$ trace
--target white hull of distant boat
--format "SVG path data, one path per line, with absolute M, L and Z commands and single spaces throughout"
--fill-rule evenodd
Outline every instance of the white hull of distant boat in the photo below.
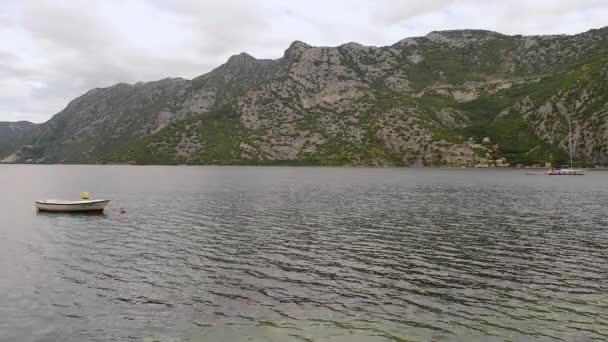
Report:
M 550 170 L 545 173 L 548 175 L 584 175 L 584 170 L 578 169 L 569 168 L 565 169 L 556 169 Z
M 57 200 L 50 200 L 36 201 L 35 203 L 37 210 L 41 211 L 52 212 L 102 212 L 108 204 L 109 204 L 110 200 L 103 200 L 81 200 L 77 201 Z

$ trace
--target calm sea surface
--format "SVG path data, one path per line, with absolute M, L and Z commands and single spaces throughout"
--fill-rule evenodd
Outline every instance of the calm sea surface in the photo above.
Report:
M 385 169 L 250 167 L 30 166 L 0 166 L 0 342 L 56 341 L 500 341 L 608 341 L 608 172 L 591 172 L 581 177 L 528 175 L 518 170 Z M 33 200 L 48 198 L 76 198 L 82 190 L 113 201 L 104 216 L 35 213 Z

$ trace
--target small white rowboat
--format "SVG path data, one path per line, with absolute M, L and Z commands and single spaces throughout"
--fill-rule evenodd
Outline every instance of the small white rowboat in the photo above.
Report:
M 103 211 L 110 201 L 111 200 L 84 200 L 74 201 L 60 200 L 51 199 L 47 200 L 36 201 L 35 204 L 38 211 L 57 212 L 103 212 Z

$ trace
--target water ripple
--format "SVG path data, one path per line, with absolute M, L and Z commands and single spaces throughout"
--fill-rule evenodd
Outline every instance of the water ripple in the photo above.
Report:
M 91 168 L 86 173 L 112 174 L 115 179 L 133 178 L 133 183 L 101 186 L 95 191 L 116 199 L 112 205 L 128 209 L 123 215 L 111 210 L 104 216 L 39 215 L 16 212 L 20 222 L 3 232 L 12 245 L 2 246 L 19 264 L 0 263 L 8 277 L 0 282 L 0 329 L 9 341 L 41 341 L 174 340 L 431 341 L 540 341 L 607 340 L 608 332 L 608 220 L 604 212 L 608 199 L 608 175 L 599 172 L 584 178 L 561 180 L 526 176 L 522 173 L 493 171 L 278 168 Z M 88 189 L 88 180 L 74 167 L 65 167 L 71 182 Z M 47 191 L 61 191 L 61 179 Z M 172 178 L 168 185 L 161 181 L 169 170 Z

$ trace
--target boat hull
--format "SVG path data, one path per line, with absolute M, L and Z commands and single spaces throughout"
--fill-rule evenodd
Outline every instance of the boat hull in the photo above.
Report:
M 557 170 L 551 170 L 546 172 L 546 175 L 584 175 L 584 171 L 583 170 L 575 169 L 561 169 Z
M 103 212 L 106 207 L 110 201 L 108 200 L 80 201 L 75 202 L 59 201 L 52 201 L 36 201 L 35 205 L 38 211 L 51 212 L 62 212 L 66 213 L 75 212 Z

